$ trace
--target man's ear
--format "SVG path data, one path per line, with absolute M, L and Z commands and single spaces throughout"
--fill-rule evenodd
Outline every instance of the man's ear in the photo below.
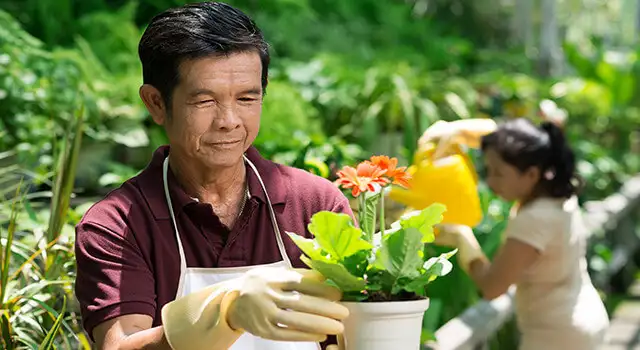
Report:
M 166 123 L 168 116 L 168 112 L 161 94 L 159 90 L 153 86 L 148 84 L 145 84 L 140 87 L 139 91 L 139 95 L 153 119 L 155 123 L 159 125 L 163 125 Z

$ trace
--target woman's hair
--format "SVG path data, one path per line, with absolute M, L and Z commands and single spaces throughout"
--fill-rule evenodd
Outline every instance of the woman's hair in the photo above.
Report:
M 498 153 L 504 161 L 523 172 L 533 166 L 540 168 L 541 177 L 538 188 L 546 195 L 557 198 L 568 198 L 577 193 L 581 184 L 576 172 L 576 161 L 574 153 L 567 143 L 562 130 L 552 122 L 544 122 L 538 127 L 529 120 L 522 118 L 510 120 L 499 126 L 497 130 L 483 137 L 481 144 L 481 150 L 492 149 Z

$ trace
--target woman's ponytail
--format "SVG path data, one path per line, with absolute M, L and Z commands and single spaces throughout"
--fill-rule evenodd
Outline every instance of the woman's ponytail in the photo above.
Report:
M 550 147 L 548 160 L 542 170 L 542 179 L 541 183 L 545 191 L 552 197 L 564 197 L 568 198 L 577 193 L 580 186 L 578 178 L 576 174 L 576 162 L 575 155 L 567 143 L 563 131 L 558 126 L 551 122 L 545 122 L 541 124 L 541 129 L 548 134 Z

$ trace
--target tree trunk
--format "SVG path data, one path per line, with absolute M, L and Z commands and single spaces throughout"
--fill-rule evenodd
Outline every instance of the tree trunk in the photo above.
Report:
M 532 18 L 533 18 L 533 10 L 534 0 L 516 0 L 514 14 L 512 18 L 512 33 L 513 35 L 512 39 L 514 44 L 523 46 L 528 54 L 530 54 L 534 48 L 534 30 Z
M 562 57 L 562 51 L 560 47 L 559 32 L 556 10 L 556 0 L 542 0 L 542 20 L 540 26 L 540 55 L 538 61 L 538 73 L 544 76 L 554 76 L 561 73 Z

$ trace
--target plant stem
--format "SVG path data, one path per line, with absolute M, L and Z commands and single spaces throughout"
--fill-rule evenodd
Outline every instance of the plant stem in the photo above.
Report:
M 380 228 L 381 236 L 384 236 L 386 226 L 385 225 L 384 208 L 385 210 L 384 203 L 384 188 L 383 188 L 380 193 Z
M 376 219 L 377 221 L 376 213 L 375 202 L 373 202 L 372 205 L 373 205 L 372 212 L 373 219 L 371 225 L 369 235 L 369 242 L 372 243 L 373 243 L 373 239 L 376 229 L 375 231 L 376 225 Z M 371 200 L 374 201 L 375 199 L 373 196 Z
M 364 223 L 366 219 L 366 202 L 364 196 L 364 194 L 361 194 L 358 198 L 358 225 L 362 230 L 364 227 Z M 370 242 L 368 232 L 365 231 L 366 240 Z

